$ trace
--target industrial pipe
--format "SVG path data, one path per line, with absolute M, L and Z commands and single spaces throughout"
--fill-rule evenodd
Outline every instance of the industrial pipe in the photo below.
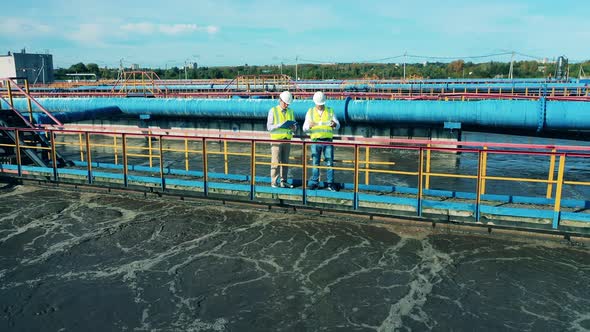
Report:
M 401 100 L 348 100 L 329 100 L 327 105 L 334 108 L 337 117 L 343 122 L 372 124 L 376 126 L 394 126 L 399 123 L 441 125 L 445 122 L 458 122 L 465 126 L 472 126 L 496 128 L 514 128 L 539 130 L 590 130 L 590 103 L 569 101 L 519 100 L 442 101 L 416 100 L 411 101 Z M 265 120 L 269 109 L 278 104 L 277 100 L 261 99 L 196 99 L 130 98 L 41 98 L 37 100 L 50 112 L 80 112 L 87 115 L 90 119 L 97 116 L 96 110 L 118 108 L 123 114 L 177 117 L 191 117 L 215 119 L 246 119 Z M 302 122 L 308 109 L 314 106 L 312 100 L 295 100 L 291 106 L 298 121 Z M 19 109 L 24 109 L 27 105 L 25 99 L 15 99 L 15 106 Z

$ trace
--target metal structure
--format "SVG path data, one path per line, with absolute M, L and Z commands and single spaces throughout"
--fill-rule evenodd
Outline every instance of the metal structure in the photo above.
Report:
M 51 138 L 47 138 L 44 134 L 34 131 L 26 131 L 19 135 L 18 128 L 33 129 L 37 128 L 35 119 L 33 116 L 33 109 L 32 104 L 34 103 L 46 117 L 50 120 L 52 125 L 61 126 L 63 124 L 50 113 L 35 99 L 30 95 L 28 80 L 24 79 L 25 84 L 24 89 L 18 85 L 15 78 L 5 78 L 0 80 L 6 88 L 7 94 L 6 98 L 0 95 L 0 126 L 7 128 L 14 128 L 14 131 L 9 129 L 5 130 L 0 130 L 0 159 L 9 161 L 15 158 L 21 163 L 23 159 L 27 162 L 47 167 L 50 157 L 43 152 L 49 149 Z M 13 96 L 13 88 L 26 97 L 26 101 L 28 112 L 28 118 L 26 117 L 27 113 L 19 111 L 15 106 Z M 53 162 L 60 166 L 66 165 L 68 163 L 59 155 L 54 155 Z M 25 155 L 21 157 L 20 151 L 20 147 L 28 147 L 24 150 Z
M 0 174 L 14 178 L 130 189 L 211 198 L 241 200 L 257 202 L 274 202 L 295 207 L 303 206 L 335 209 L 374 215 L 411 215 L 430 221 L 464 222 L 492 228 L 497 226 L 548 231 L 589 233 L 590 214 L 585 209 L 590 201 L 572 198 L 572 187 L 587 192 L 590 180 L 574 171 L 590 159 L 590 147 L 461 142 L 462 147 L 442 147 L 433 141 L 389 140 L 386 144 L 375 142 L 333 142 L 337 147 L 337 164 L 333 168 L 347 175 L 339 193 L 306 188 L 308 174 L 313 167 L 324 169 L 328 167 L 310 165 L 308 152 L 311 141 L 292 141 L 294 154 L 288 164 L 302 175 L 293 181 L 295 189 L 269 187 L 268 169 L 271 165 L 268 147 L 272 141 L 234 138 L 213 138 L 162 133 L 106 132 L 72 130 L 0 128 L 4 131 L 12 131 L 17 138 L 24 132 L 48 132 L 52 142 L 47 150 L 53 163 L 49 166 L 27 166 L 19 156 L 32 146 L 2 143 L 16 151 L 16 163 L 0 165 Z M 509 167 L 516 159 L 532 160 L 548 166 L 547 171 L 541 176 L 525 177 Z M 474 161 L 463 167 L 450 171 L 431 162 L 435 156 L 458 156 Z M 492 192 L 491 182 L 502 182 L 514 190 L 524 184 L 537 184 L 542 189 L 522 195 Z M 75 167 L 61 168 L 55 161 L 59 152 L 81 156 Z M 395 162 L 383 161 L 376 157 L 385 153 L 403 156 L 406 161 L 413 160 L 404 168 L 397 168 Z M 415 186 L 372 184 L 375 175 L 381 177 L 381 183 L 391 183 L 396 176 L 410 179 Z M 453 179 L 449 188 L 432 188 L 434 179 Z M 471 191 L 456 191 L 456 181 L 463 181 Z M 225 163 L 225 173 L 211 171 L 221 163 Z
M 273 92 L 286 90 L 295 91 L 299 91 L 301 90 L 295 82 L 288 75 L 278 75 L 275 74 L 271 75 L 239 75 L 222 89 L 227 92 L 230 91 L 241 92 L 268 91 Z
M 409 81 L 383 80 L 314 81 L 300 81 L 296 84 L 285 76 L 267 77 L 238 77 L 232 81 L 220 80 L 163 81 L 136 74 L 134 79 L 132 74 L 124 85 L 122 81 L 77 82 L 57 83 L 47 86 L 33 86 L 31 91 L 35 96 L 60 97 L 77 97 L 81 96 L 104 97 L 126 97 L 131 93 L 157 97 L 202 98 L 230 98 L 234 96 L 253 98 L 272 98 L 274 93 L 284 90 L 289 90 L 297 97 L 304 98 L 319 90 L 329 94 L 334 98 L 350 97 L 354 98 L 381 99 L 433 99 L 458 98 L 481 99 L 532 99 L 544 97 L 571 99 L 588 99 L 590 92 L 590 86 L 581 80 L 577 81 L 517 80 L 424 80 Z
M 555 71 L 555 79 L 562 80 L 567 80 L 569 77 L 569 68 L 568 59 L 564 56 L 559 56 L 556 62 Z
M 355 100 L 348 98 L 343 100 L 333 100 L 329 102 L 337 117 L 349 124 L 367 124 L 375 126 L 396 126 L 404 123 L 441 126 L 446 122 L 461 123 L 463 127 L 467 126 L 488 129 L 503 129 L 514 128 L 539 132 L 550 131 L 590 131 L 590 119 L 587 115 L 590 110 L 590 103 L 581 101 L 558 101 L 547 98 L 527 100 L 482 100 L 476 101 L 444 100 Z M 53 98 L 51 99 L 39 99 L 46 109 L 52 112 L 87 112 L 91 119 L 96 110 L 118 108 L 124 114 L 139 116 L 144 115 L 183 118 L 193 118 L 236 120 L 244 119 L 265 121 L 269 109 L 276 104 L 276 100 L 260 99 L 197 99 L 179 98 L 175 99 L 149 98 L 75 98 L 71 99 Z M 294 111 L 296 119 L 302 121 L 309 107 L 313 105 L 309 99 L 294 101 L 290 106 Z M 15 105 L 24 108 L 26 100 L 15 100 Z
M 51 54 L 37 54 L 27 53 L 24 49 L 18 53 L 12 53 L 10 52 L 6 55 L 0 55 L 0 77 L 13 77 L 26 78 L 28 82 L 45 84 L 54 82 L 53 58 Z
M 156 82 L 161 81 L 157 74 L 152 71 L 122 71 L 121 76 L 114 84 L 111 88 L 110 93 L 122 93 L 126 96 L 138 96 L 165 97 L 167 94 L 167 89 L 165 85 L 156 84 Z

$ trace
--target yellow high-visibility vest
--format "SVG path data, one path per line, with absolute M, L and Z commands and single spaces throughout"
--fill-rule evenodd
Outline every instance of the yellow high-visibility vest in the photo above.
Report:
M 281 107 L 278 105 L 272 108 L 273 114 L 273 124 L 276 125 L 280 124 L 286 121 L 294 121 L 294 114 L 293 109 L 287 108 L 286 112 L 283 112 Z M 287 140 L 285 139 L 292 140 L 293 133 L 290 128 L 276 128 L 270 132 L 271 139 L 276 140 Z
M 311 139 L 333 139 L 333 128 L 329 125 L 332 120 L 334 112 L 332 108 L 325 107 L 325 108 L 321 116 L 314 106 L 307 111 L 311 115 L 311 119 L 316 125 L 309 129 Z

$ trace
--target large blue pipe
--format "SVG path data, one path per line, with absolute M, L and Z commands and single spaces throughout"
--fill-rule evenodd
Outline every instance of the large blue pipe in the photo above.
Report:
M 117 107 L 105 107 L 107 108 L 95 109 L 90 111 L 86 110 L 72 111 L 68 111 L 52 112 L 52 116 L 58 120 L 63 123 L 70 123 L 75 122 L 82 121 L 94 118 L 113 118 L 121 115 L 122 114 L 121 110 Z M 44 113 L 38 112 L 40 113 L 32 113 L 36 123 L 43 124 L 50 124 L 54 123 L 50 117 Z
M 439 125 L 445 122 L 459 122 L 465 125 L 480 126 L 502 128 L 510 127 L 525 128 L 538 128 L 538 102 L 530 101 L 514 101 L 508 102 L 501 100 L 489 100 L 470 102 L 426 101 L 399 101 L 365 100 L 363 101 L 351 101 L 348 106 L 347 112 L 351 122 L 378 123 L 415 123 L 431 125 Z
M 269 109 L 278 104 L 278 99 L 199 99 L 177 98 L 172 99 L 154 98 L 39 98 L 38 100 L 49 112 L 88 112 L 90 116 L 100 109 L 118 107 L 123 113 L 135 115 L 147 114 L 155 116 L 192 117 L 223 119 L 266 119 Z M 308 108 L 314 105 L 308 100 L 295 100 L 292 105 L 297 120 L 303 121 Z M 330 103 L 339 118 L 344 119 L 344 113 L 346 101 L 341 100 Z M 26 109 L 27 105 L 25 99 L 15 99 L 15 106 L 20 110 Z
M 399 123 L 441 125 L 445 122 L 458 122 L 465 126 L 475 126 L 495 128 L 506 128 L 566 130 L 590 130 L 590 103 L 584 102 L 559 101 L 507 100 L 455 101 L 351 100 L 330 100 L 327 105 L 333 107 L 338 118 L 344 122 L 372 124 L 376 126 L 394 126 Z M 98 115 L 96 110 L 117 108 L 126 114 L 137 115 L 148 114 L 152 116 L 190 117 L 225 119 L 266 119 L 269 109 L 277 104 L 277 100 L 259 99 L 188 99 L 184 98 L 174 99 L 150 98 L 41 98 L 37 100 L 51 112 L 84 112 L 91 118 Z M 307 109 L 314 105 L 310 100 L 295 100 L 291 106 L 294 110 L 297 121 L 303 121 Z M 15 99 L 15 106 L 21 110 L 26 109 L 26 101 L 22 99 Z

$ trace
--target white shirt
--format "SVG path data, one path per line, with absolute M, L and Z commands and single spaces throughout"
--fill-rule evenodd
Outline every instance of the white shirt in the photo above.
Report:
M 278 128 L 282 125 L 282 123 L 274 124 L 274 113 L 273 108 L 270 109 L 267 118 L 267 130 L 270 131 L 271 131 Z M 286 108 L 284 109 L 283 110 L 282 108 L 281 113 L 282 111 L 284 116 L 287 110 Z

